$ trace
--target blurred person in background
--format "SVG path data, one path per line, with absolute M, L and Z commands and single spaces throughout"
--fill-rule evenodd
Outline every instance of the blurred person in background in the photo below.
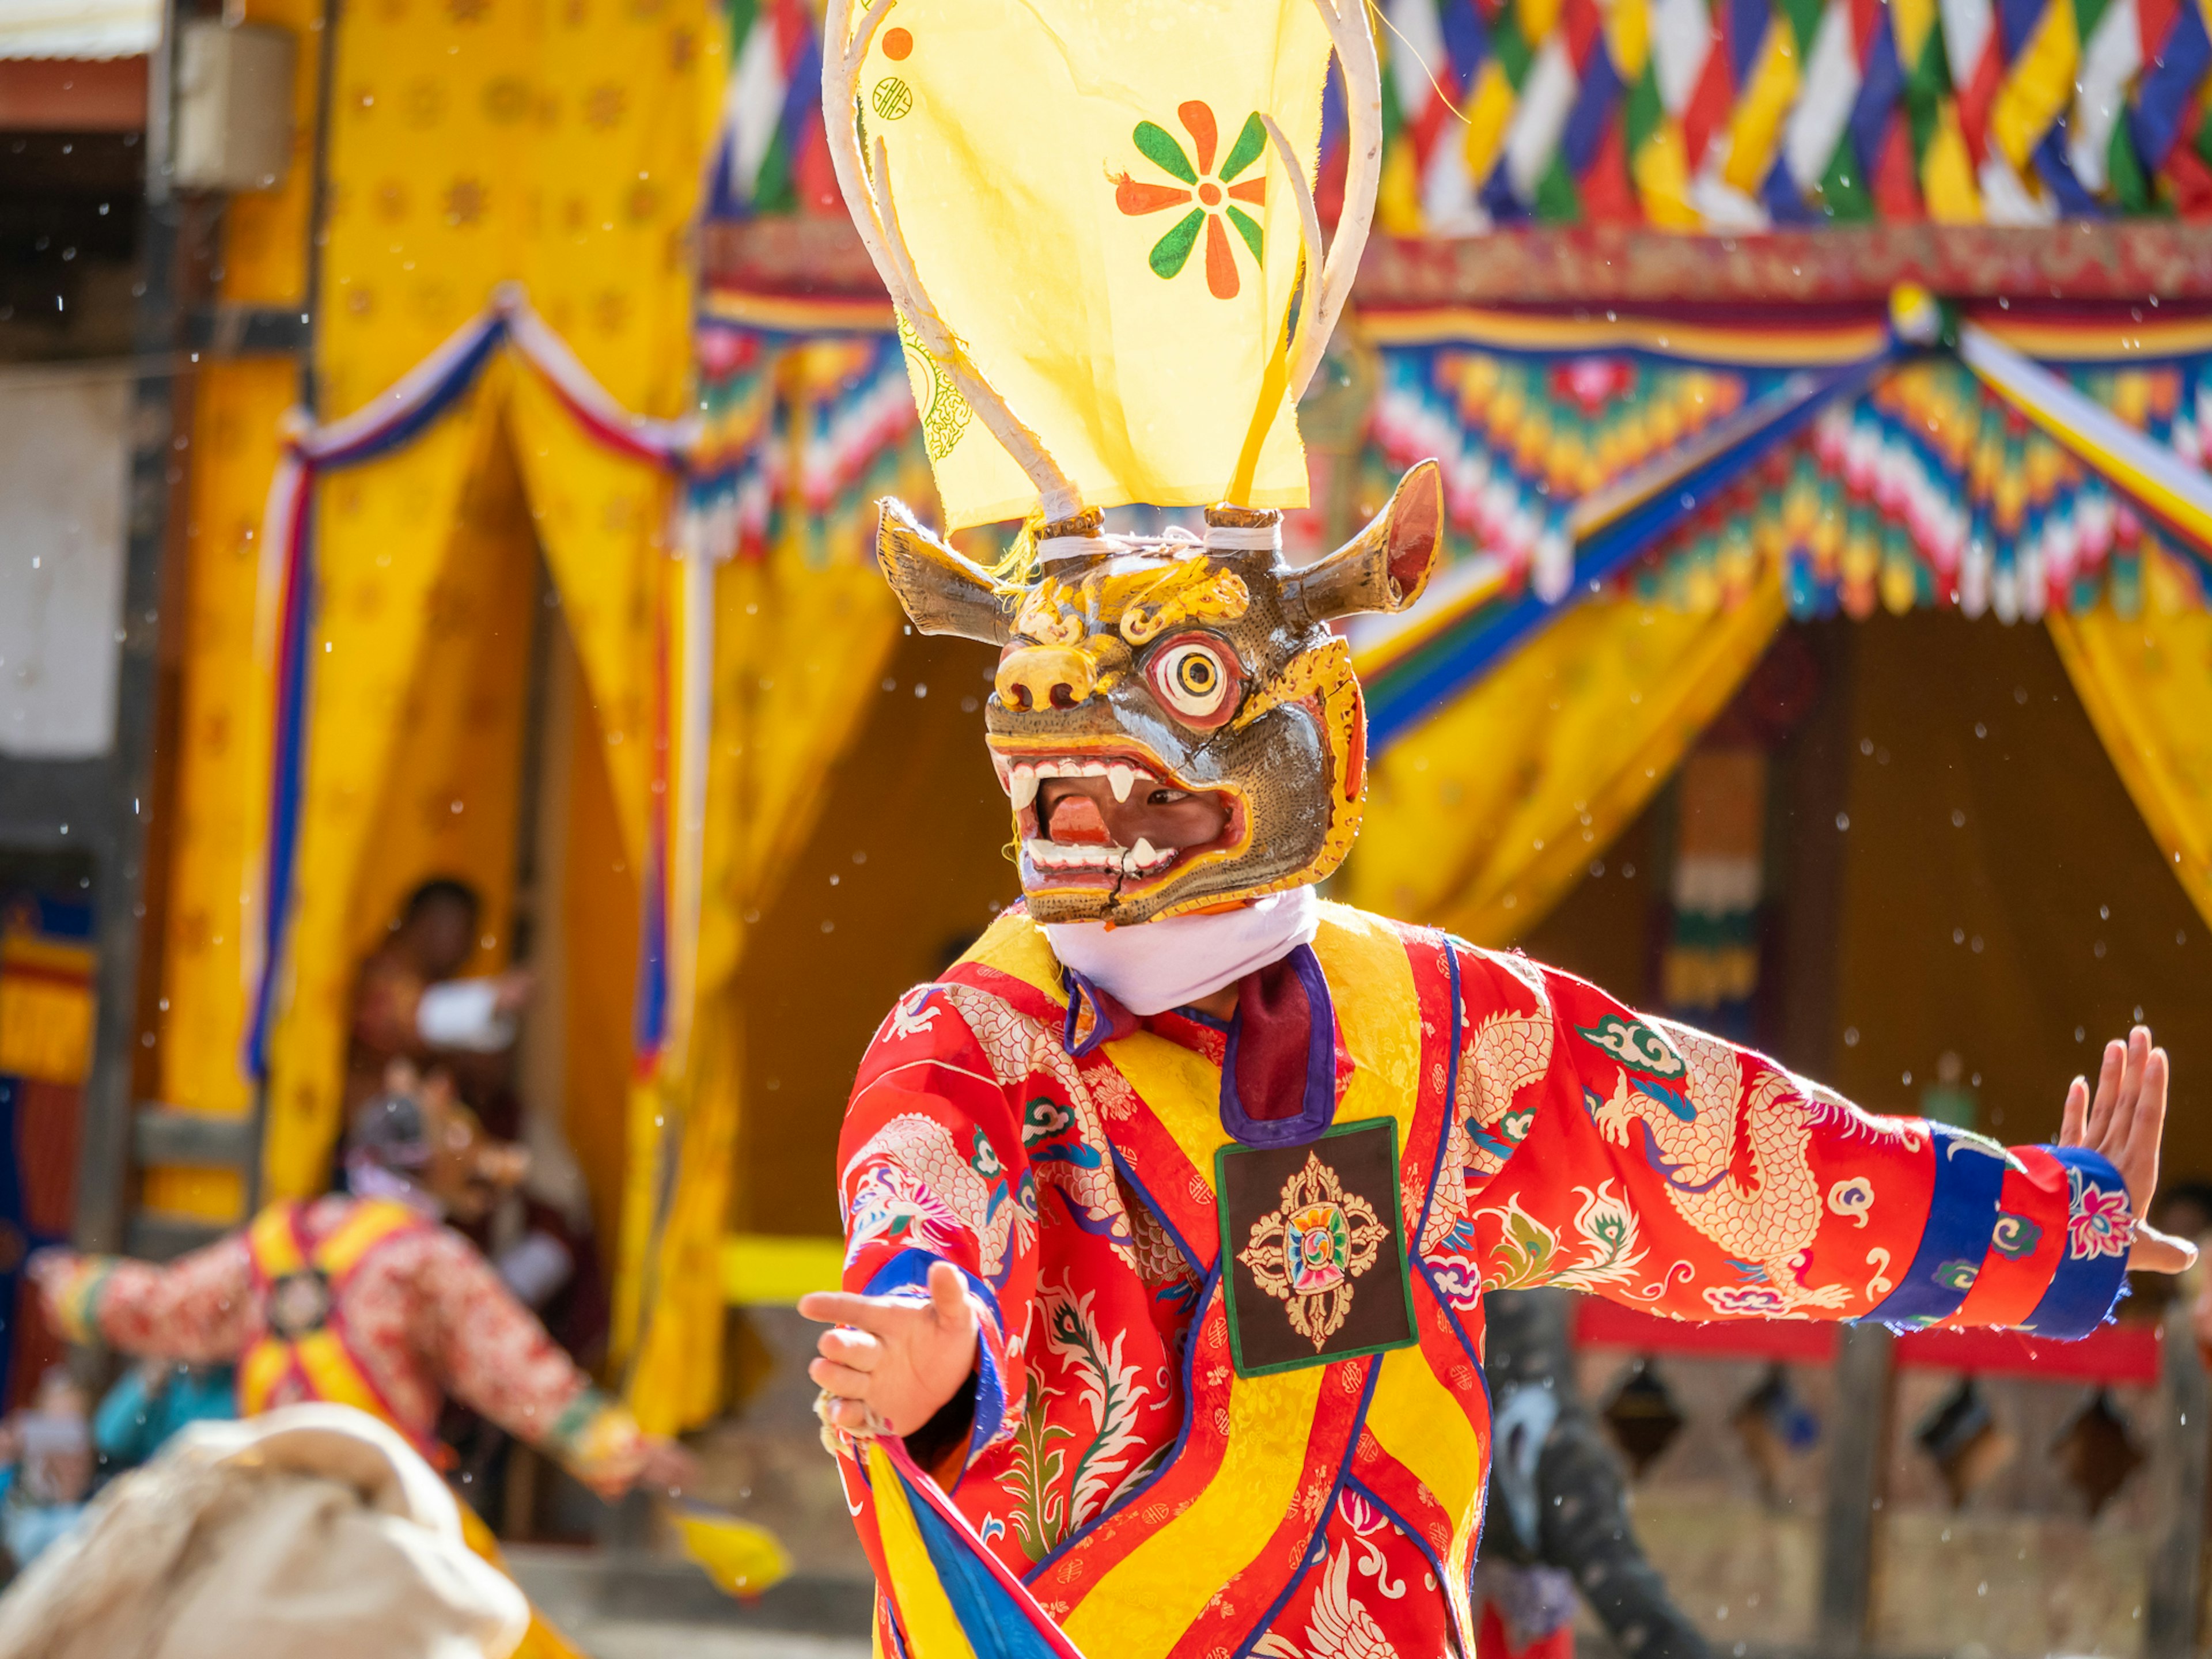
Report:
M 226 1420 L 236 1417 L 234 1371 L 228 1364 L 192 1365 L 162 1358 L 144 1359 L 127 1368 L 104 1395 L 92 1421 L 93 1441 L 103 1478 L 149 1462 L 175 1433 L 194 1422 Z
M 1484 1371 L 1492 1406 L 1493 1452 L 1482 1540 L 1472 1586 L 1478 1619 L 1478 1659 L 1573 1659 L 1576 1598 L 1586 1600 L 1626 1659 L 1711 1659 L 1711 1649 L 1671 1598 L 1630 1525 L 1623 1470 L 1577 1389 L 1568 1322 L 1572 1308 L 1568 1291 L 1534 1290 L 1488 1293 Z
M 435 1464 L 451 1462 L 436 1430 L 446 1400 L 453 1396 L 544 1453 L 609 1500 L 633 1488 L 672 1489 L 691 1484 L 696 1464 L 679 1443 L 645 1434 L 626 1408 L 598 1390 L 458 1227 L 480 1223 L 526 1171 L 526 1152 L 489 1135 L 441 1072 L 424 1077 L 403 1060 L 389 1066 L 384 1089 L 356 1112 L 345 1164 L 350 1192 L 271 1206 L 244 1230 L 167 1265 L 54 1250 L 40 1252 L 29 1267 L 57 1328 L 77 1342 L 101 1342 L 131 1355 L 201 1364 L 235 1363 L 240 1413 L 248 1417 L 299 1401 L 325 1401 L 355 1407 L 388 1422 Z M 541 1625 L 523 1652 L 560 1655 L 568 1650 Z M 464 1510 L 471 1543 L 495 1555 L 489 1528 Z
M 43 1373 L 32 1406 L 9 1414 L 0 1431 L 0 1538 L 18 1571 L 26 1567 L 78 1522 L 92 1486 L 94 1459 L 86 1394 L 67 1370 L 56 1367 Z

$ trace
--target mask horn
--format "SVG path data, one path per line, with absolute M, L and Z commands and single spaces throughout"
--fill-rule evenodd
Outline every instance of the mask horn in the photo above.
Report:
M 913 519 L 900 501 L 882 500 L 876 543 L 877 562 L 915 628 L 924 634 L 955 635 L 995 646 L 1006 645 L 1012 635 L 1007 606 L 988 574 L 933 537 Z
M 1285 603 L 1315 625 L 1363 612 L 1400 612 L 1413 604 L 1426 585 L 1440 544 L 1443 514 L 1440 466 L 1433 459 L 1416 464 L 1402 478 L 1388 506 L 1350 543 L 1312 565 L 1291 574 L 1285 581 Z

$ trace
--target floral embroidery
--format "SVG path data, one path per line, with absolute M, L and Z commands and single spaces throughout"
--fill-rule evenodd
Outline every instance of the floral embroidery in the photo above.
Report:
M 1583 1200 L 1574 1222 L 1586 1251 L 1579 1261 L 1556 1266 L 1560 1251 L 1557 1234 L 1527 1212 L 1516 1197 L 1504 1208 L 1477 1212 L 1500 1220 L 1498 1251 L 1506 1266 L 1503 1273 L 1486 1279 L 1486 1289 L 1514 1289 L 1547 1284 L 1586 1289 L 1628 1281 L 1647 1253 L 1640 1243 L 1638 1218 L 1608 1179 L 1595 1188 L 1575 1188 Z
M 1061 1488 L 1066 1451 L 1053 1443 L 1074 1438 L 1074 1431 L 1049 1420 L 1048 1411 L 1048 1395 L 1039 1372 L 1032 1369 L 1027 1376 L 1024 1408 L 1013 1439 L 1012 1465 L 1006 1480 L 1014 1501 L 1011 1518 L 1018 1541 L 1029 1559 L 1034 1563 L 1058 1544 L 1066 1533 L 1066 1500 Z
M 2124 1255 L 2131 1246 L 2134 1227 L 2124 1191 L 2106 1189 L 2094 1182 L 2083 1180 L 2077 1174 L 2075 1197 L 2069 1222 L 2069 1255 L 2073 1260 L 2089 1260 L 2107 1255 Z
M 1260 158 L 1267 141 L 1261 116 L 1255 111 L 1247 119 L 1217 173 L 1213 167 L 1218 131 L 1211 106 L 1197 100 L 1179 105 L 1176 115 L 1196 146 L 1196 165 L 1173 135 L 1152 121 L 1140 122 L 1133 131 L 1133 143 L 1144 156 L 1188 188 L 1136 181 L 1126 171 L 1115 177 L 1116 206 L 1125 216 L 1138 216 L 1197 201 L 1153 246 L 1147 262 L 1157 276 L 1171 280 L 1184 269 L 1203 231 L 1206 241 L 1206 271 L 1209 290 L 1217 299 L 1233 299 L 1240 290 L 1240 278 L 1224 222 L 1234 228 L 1256 262 L 1263 258 L 1261 224 L 1234 203 L 1265 204 L 1265 173 L 1231 184 Z
M 847 1219 L 847 1261 L 854 1261 L 867 1247 L 882 1240 L 945 1255 L 961 1235 L 961 1218 L 913 1174 L 888 1163 L 877 1163 L 862 1172 L 855 1183 Z
M 1123 1484 L 1113 1479 L 1127 1470 L 1139 1440 L 1136 1429 L 1139 1407 L 1151 1391 L 1138 1377 L 1139 1366 L 1123 1361 L 1124 1333 L 1116 1333 L 1109 1345 L 1093 1311 L 1095 1291 L 1077 1297 L 1066 1285 L 1044 1289 L 1047 1346 L 1051 1353 L 1066 1362 L 1092 1428 L 1091 1439 L 1077 1457 L 1067 1519 L 1078 1528 L 1103 1509 Z

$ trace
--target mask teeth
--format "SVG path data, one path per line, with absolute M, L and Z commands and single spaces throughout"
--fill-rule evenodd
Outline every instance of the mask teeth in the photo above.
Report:
M 1024 842 L 1024 854 L 1031 866 L 1040 871 L 1054 872 L 1091 869 L 1117 872 L 1126 876 L 1143 876 L 1158 872 L 1173 862 L 1177 854 L 1174 849 L 1157 849 L 1143 837 L 1132 848 L 1059 843 L 1033 836 Z
M 1154 775 L 1148 768 L 1123 760 L 1104 761 L 1071 757 L 1016 763 L 1008 768 L 1000 779 L 1017 812 L 1033 804 L 1041 781 L 1058 777 L 1101 777 L 1107 780 L 1117 802 L 1125 804 L 1136 784 L 1151 780 Z

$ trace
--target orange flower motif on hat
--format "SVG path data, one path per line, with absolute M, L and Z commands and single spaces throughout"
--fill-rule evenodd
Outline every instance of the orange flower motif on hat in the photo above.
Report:
M 1123 214 L 1136 217 L 1188 205 L 1188 209 L 1154 245 L 1148 257 L 1151 270 L 1164 280 L 1173 279 L 1184 270 L 1202 235 L 1208 289 L 1219 300 L 1235 298 L 1242 285 L 1229 230 L 1234 228 L 1256 263 L 1262 258 L 1263 234 L 1261 223 L 1237 203 L 1265 205 L 1265 173 L 1238 180 L 1261 158 L 1266 144 L 1266 130 L 1258 112 L 1250 113 L 1217 170 L 1218 130 L 1214 112 L 1205 101 L 1189 100 L 1180 105 L 1176 114 L 1193 143 L 1190 150 L 1164 128 L 1150 120 L 1139 123 L 1132 137 L 1139 154 L 1180 183 L 1170 185 L 1139 181 L 1126 171 L 1114 176 L 1116 204 Z

